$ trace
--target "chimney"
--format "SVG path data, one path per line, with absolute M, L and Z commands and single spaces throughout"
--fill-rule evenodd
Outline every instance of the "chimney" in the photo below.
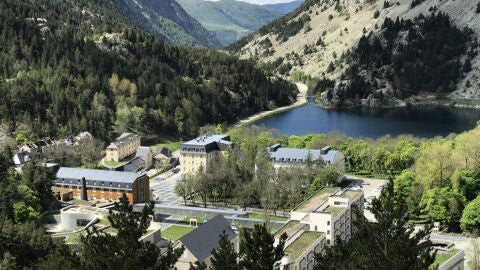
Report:
M 320 154 L 324 155 L 328 153 L 331 148 L 330 146 L 326 146 L 320 150 Z
M 85 177 L 82 177 L 82 183 L 81 181 L 82 187 L 82 189 L 81 200 L 88 201 L 87 190 L 86 186 L 86 182 Z
M 275 151 L 281 147 L 281 146 L 280 144 L 276 144 L 269 147 L 269 152 L 277 152 Z

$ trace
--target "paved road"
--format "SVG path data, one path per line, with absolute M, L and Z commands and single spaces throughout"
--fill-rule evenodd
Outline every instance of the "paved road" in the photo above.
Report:
M 470 238 L 460 235 L 451 234 L 437 233 L 431 233 L 430 235 L 430 239 L 433 240 L 447 241 L 458 242 L 463 242 L 468 243 L 470 240 Z

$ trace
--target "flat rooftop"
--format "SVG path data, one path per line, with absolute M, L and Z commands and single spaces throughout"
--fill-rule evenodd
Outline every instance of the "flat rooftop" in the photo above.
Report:
M 340 214 L 345 208 L 344 207 L 340 207 L 328 206 L 327 208 L 322 211 L 327 212 L 333 213 L 332 214 L 333 218 L 334 218 Z
M 285 251 L 285 254 L 289 254 L 291 261 L 295 261 L 296 260 L 324 233 L 320 232 L 306 231 L 292 243 L 289 245 Z
M 350 190 L 346 190 L 348 191 L 345 191 L 342 195 L 349 197 L 351 201 L 353 201 L 357 199 L 362 193 L 361 191 Z
M 288 238 L 289 238 L 295 234 L 296 232 L 302 228 L 303 224 L 302 224 L 298 221 L 294 221 L 292 220 L 287 223 L 275 233 L 275 237 L 280 237 L 283 233 L 287 233 Z
M 320 207 L 328 198 L 329 197 L 339 189 L 337 188 L 324 188 L 320 190 L 315 194 L 306 200 L 296 207 L 293 211 L 304 212 L 312 212 Z

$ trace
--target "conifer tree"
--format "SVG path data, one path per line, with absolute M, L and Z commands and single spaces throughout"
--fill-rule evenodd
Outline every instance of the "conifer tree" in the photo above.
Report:
M 163 254 L 152 242 L 142 242 L 138 239 L 146 232 L 150 222 L 149 216 L 152 212 L 153 206 L 153 202 L 146 204 L 141 212 L 134 212 L 133 208 L 125 194 L 115 205 L 115 211 L 111 210 L 108 217 L 112 227 L 117 230 L 117 234 L 113 235 L 95 229 L 89 230 L 87 236 L 81 238 L 81 256 L 86 269 L 159 269 L 166 270 L 173 269 L 174 265 L 183 252 L 183 249 L 174 249 L 170 247 Z
M 224 231 L 220 238 L 218 248 L 213 250 L 212 251 L 211 263 L 210 270 L 236 270 L 240 269 L 237 261 L 238 255 L 235 251 L 234 246 L 228 239 L 228 235 Z
M 284 250 L 285 242 L 287 238 L 287 234 L 285 233 L 281 235 L 278 245 L 274 247 L 275 237 L 268 231 L 266 223 L 261 225 L 256 224 L 252 230 L 246 229 L 242 231 L 243 235 L 241 241 L 241 250 L 240 255 L 242 259 L 239 265 L 245 269 L 268 270 L 273 269 L 274 264 L 282 258 L 284 254 Z

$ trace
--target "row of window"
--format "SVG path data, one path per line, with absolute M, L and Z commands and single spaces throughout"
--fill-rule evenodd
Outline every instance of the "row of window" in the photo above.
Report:
M 112 182 L 107 182 L 110 184 L 107 186 L 112 187 L 116 187 L 131 188 L 131 184 L 127 184 L 117 183 L 113 184 Z M 65 179 L 61 178 L 63 179 L 57 179 L 56 182 L 58 183 L 61 181 L 62 184 L 74 184 L 75 180 L 70 179 L 70 180 L 65 181 Z M 93 181 L 93 183 L 92 185 L 92 181 L 87 180 L 87 187 L 96 186 L 97 186 L 97 181 Z M 101 181 L 98 186 L 102 186 L 101 187 L 105 186 L 105 185 L 104 181 Z M 81 181 L 82 180 L 78 179 L 76 184 L 79 185 L 81 185 Z

